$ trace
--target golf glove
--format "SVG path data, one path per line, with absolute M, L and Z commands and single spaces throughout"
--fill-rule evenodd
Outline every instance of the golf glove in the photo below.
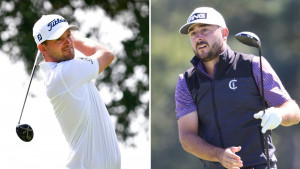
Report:
M 263 127 L 262 129 L 262 133 L 264 133 L 268 130 L 271 130 L 277 127 L 281 124 L 282 120 L 282 118 L 281 113 L 279 108 L 271 107 L 265 110 L 265 114 L 263 114 L 263 111 L 257 112 L 259 113 L 254 114 L 254 118 L 258 119 L 262 119 L 261 126 Z

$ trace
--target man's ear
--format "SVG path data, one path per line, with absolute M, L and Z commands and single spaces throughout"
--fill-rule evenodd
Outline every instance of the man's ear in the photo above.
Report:
M 223 40 L 227 40 L 228 34 L 229 36 L 229 32 L 228 28 L 222 28 L 222 32 L 221 30 Z
M 39 44 L 38 46 L 37 44 L 37 48 L 41 51 L 40 52 L 44 54 L 47 50 L 43 44 Z

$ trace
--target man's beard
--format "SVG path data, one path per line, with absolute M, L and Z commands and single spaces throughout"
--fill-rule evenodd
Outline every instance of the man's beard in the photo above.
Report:
M 51 59 L 58 63 L 61 62 L 69 60 L 74 59 L 75 55 L 73 54 L 71 55 L 62 55 L 58 57 L 56 55 L 55 57 L 51 56 L 49 57 L 53 58 Z
M 54 61 L 59 63 L 60 62 L 69 60 L 73 59 L 75 55 L 74 52 L 75 52 L 73 47 L 70 47 L 73 49 L 65 50 L 67 49 L 62 49 L 62 52 L 58 54 L 53 55 L 55 56 L 50 56 Z M 67 48 L 69 48 L 68 46 Z
M 194 50 L 195 56 L 199 58 L 202 62 L 208 62 L 218 57 L 219 55 L 222 51 L 223 43 L 221 41 L 219 42 L 216 41 L 215 44 L 214 42 L 208 53 L 202 54 L 202 55 L 198 53 L 198 52 Z M 208 48 L 208 43 L 203 41 L 196 44 L 196 48 L 197 50 L 197 46 L 202 44 L 206 44 Z

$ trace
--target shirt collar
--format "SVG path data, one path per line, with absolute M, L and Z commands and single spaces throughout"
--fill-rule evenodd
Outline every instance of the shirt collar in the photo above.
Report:
M 50 70 L 52 70 L 56 67 L 58 63 L 56 62 L 46 62 L 44 61 L 39 64 L 39 65 L 44 72 L 46 72 Z

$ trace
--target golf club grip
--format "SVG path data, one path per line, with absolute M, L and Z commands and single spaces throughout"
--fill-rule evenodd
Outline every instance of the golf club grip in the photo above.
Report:
M 270 169 L 270 161 L 269 157 L 270 159 L 269 154 L 269 147 L 268 140 L 269 132 L 268 129 L 264 135 L 265 144 L 266 150 L 267 165 L 268 169 Z
M 33 68 L 31 73 L 30 80 L 27 90 L 25 98 L 21 112 L 20 118 L 19 119 L 18 123 L 19 125 L 22 117 L 22 116 L 25 105 L 29 91 L 33 77 L 35 71 L 38 58 L 40 54 L 40 51 L 38 50 L 35 60 Z

